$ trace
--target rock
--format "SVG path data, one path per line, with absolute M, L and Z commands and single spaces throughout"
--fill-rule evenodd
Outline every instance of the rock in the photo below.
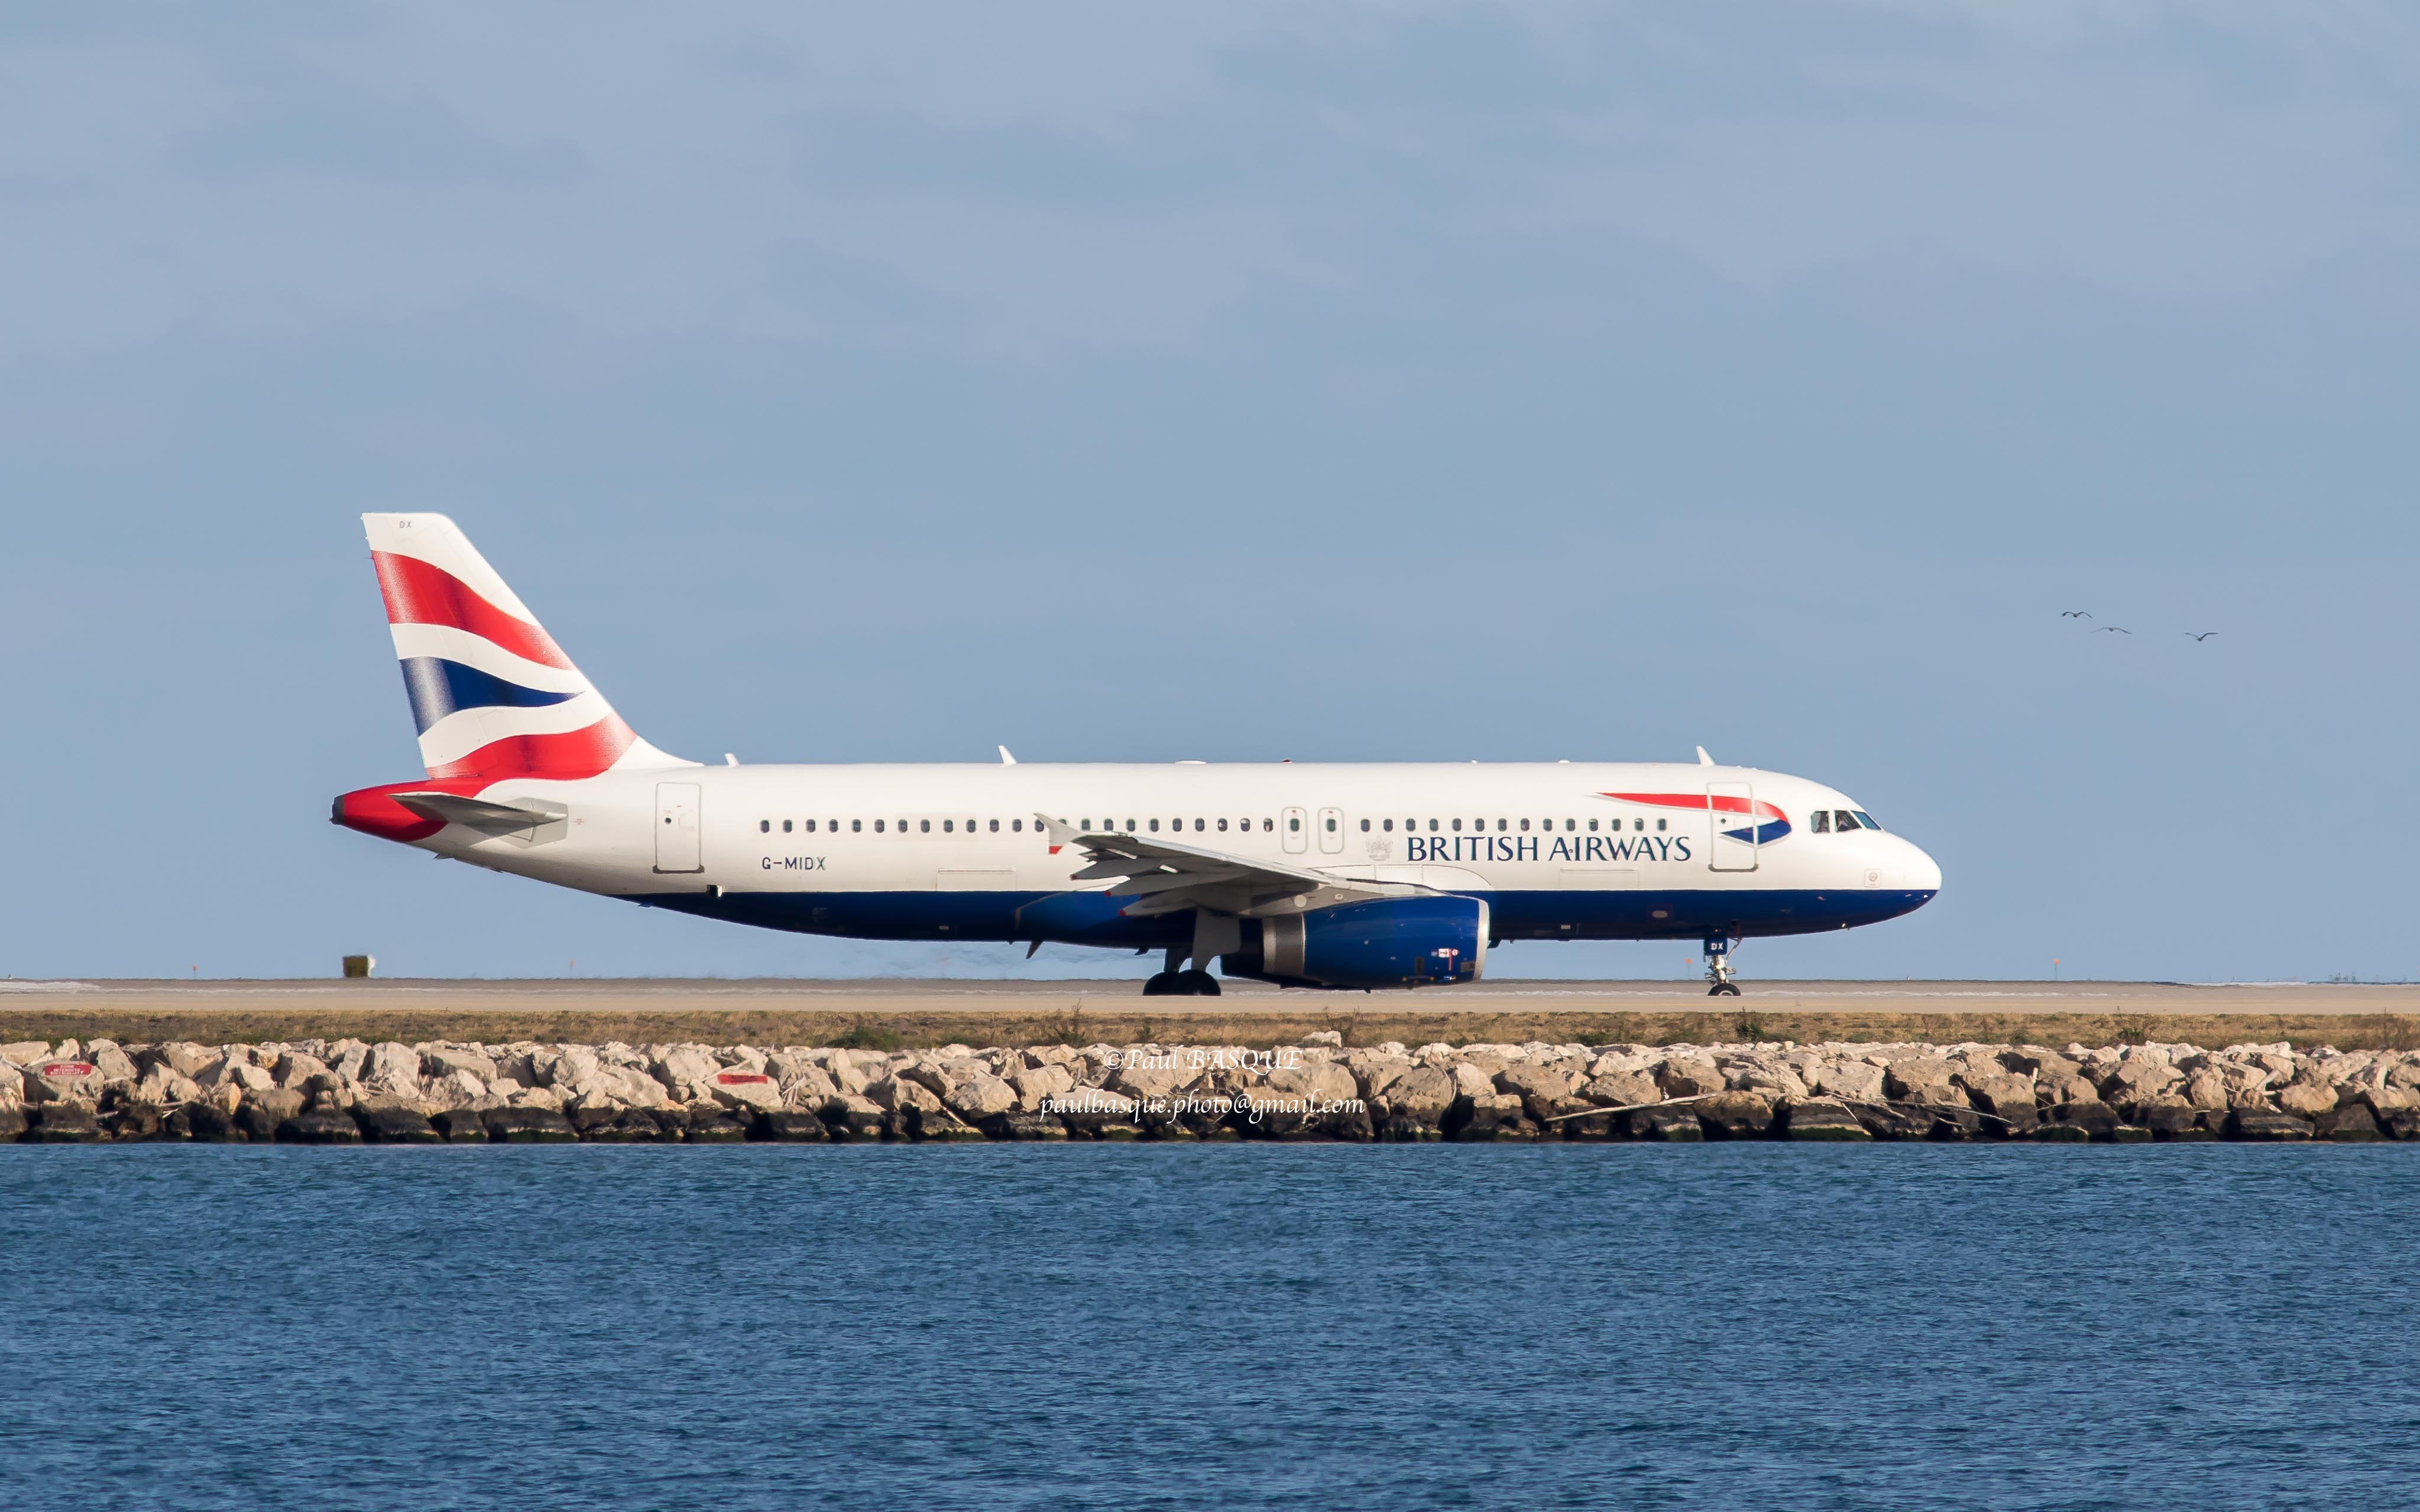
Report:
M 2317 1083 L 2296 1082 L 2279 1090 L 2276 1096 L 2281 1111 L 2305 1119 L 2316 1119 L 2335 1109 L 2339 1101 L 2334 1087 Z
M 725 1068 L 701 1045 L 664 1046 L 662 1053 L 651 1058 L 648 1069 L 656 1080 L 667 1088 L 675 1098 L 684 1102 L 693 1102 L 711 1096 L 706 1088 L 712 1078 Z
M 977 1073 L 961 1082 L 953 1096 L 944 1100 L 949 1109 L 966 1122 L 976 1123 L 984 1119 L 1017 1108 L 1019 1104 L 1016 1089 L 1003 1079 L 985 1073 Z
M 688 1143 L 742 1143 L 747 1137 L 747 1127 L 727 1114 L 714 1112 L 700 1115 L 693 1112 L 683 1137 Z
M 1695 1057 L 1675 1056 L 1659 1062 L 1653 1072 L 1653 1079 L 1668 1099 L 1695 1096 L 1723 1090 L 1727 1080 L 1712 1060 Z
M 369 1142 L 382 1144 L 433 1144 L 441 1142 L 442 1137 L 425 1116 L 414 1107 L 388 1099 L 372 1099 L 356 1104 L 350 1112 L 364 1138 Z
M 1508 1067 L 1494 1077 L 1494 1090 L 1522 1098 L 1526 1104 L 1547 1104 L 1572 1095 L 1576 1086 L 1575 1078 L 1551 1066 L 1532 1064 L 1520 1064 Z
M 827 1142 L 830 1136 L 821 1119 L 815 1114 L 784 1108 L 761 1112 L 756 1115 L 752 1131 L 752 1136 L 761 1141 L 791 1143 Z
M 2310 1121 L 2288 1113 L 2252 1108 L 2237 1108 L 2229 1114 L 2226 1127 L 2226 1137 L 2238 1140 L 2268 1142 L 2305 1140 L 2311 1136 L 2313 1126 Z
M 1297 1041 L 1300 1046 L 1311 1047 L 1324 1046 L 1341 1050 L 1344 1043 L 1342 1032 L 1333 1030 L 1320 1030 L 1308 1033 Z
M 1038 1113 L 1021 1109 L 997 1114 L 986 1119 L 982 1125 L 983 1132 L 994 1139 L 1016 1141 L 1064 1141 L 1069 1136 L 1065 1125 L 1056 1119 Z
M 1484 1142 L 1536 1138 L 1539 1129 L 1527 1119 L 1524 1099 L 1510 1094 L 1490 1092 L 1481 1096 L 1458 1098 L 1448 1111 L 1443 1128 L 1448 1137 L 1460 1142 Z
M 2200 1122 L 2200 1111 L 2187 1102 L 2150 1104 L 2142 1111 L 2143 1123 L 2154 1139 L 2163 1142 L 2184 1142 L 2206 1141 L 2216 1136 Z
M 1762 1094 L 1749 1089 L 1727 1090 L 1699 1100 L 1693 1109 L 1709 1139 L 1764 1138 L 1774 1123 L 1774 1103 Z
M 1697 1142 L 1704 1139 L 1703 1129 L 1694 1112 L 1694 1104 L 1664 1104 L 1632 1110 L 1621 1117 L 1630 1138 L 1651 1142 Z
M 2099 1101 L 2079 1101 L 2060 1104 L 2051 1110 L 2051 1120 L 2071 1127 L 2083 1129 L 2090 1139 L 2102 1142 L 2113 1142 L 2120 1121 L 2115 1109 Z
M 561 1112 L 543 1106 L 508 1105 L 483 1110 L 482 1120 L 492 1141 L 507 1143 L 571 1142 L 577 1138 L 577 1131 Z
M 2190 1105 L 2197 1109 L 2223 1111 L 2230 1106 L 2230 1093 L 2224 1074 L 2213 1069 L 2198 1070 L 2189 1076 L 2182 1089 L 2182 1095 Z
M 1931 1114 L 1889 1105 L 1863 1102 L 1851 1105 L 1851 1111 L 1862 1128 L 1876 1141 L 1906 1141 L 1924 1140 L 1929 1134 L 1935 1120 Z
M 921 1111 L 938 1111 L 943 1106 L 937 1095 L 920 1082 L 902 1076 L 889 1075 L 869 1084 L 864 1096 L 886 1112 L 896 1113 L 910 1109 Z
M 1044 1111 L 1061 1119 L 1072 1134 L 1088 1134 L 1109 1123 L 1136 1124 L 1140 1108 L 1133 1099 L 1095 1087 L 1078 1087 L 1066 1093 L 1052 1099 Z
M 2399 1141 L 2420 1140 L 2420 1108 L 2400 1108 L 2381 1116 L 2378 1119 L 2388 1137 Z
M 1827 1062 L 1821 1066 L 1816 1075 L 1809 1083 L 1810 1090 L 1831 1097 L 1868 1102 L 1878 1102 L 1884 1100 L 1885 1074 L 1884 1068 L 1861 1061 Z
M 280 1121 L 274 1129 L 273 1137 L 277 1142 L 314 1145 L 359 1144 L 363 1141 L 362 1130 L 349 1114 L 334 1108 L 306 1108 Z
M 818 1111 L 834 1140 L 863 1142 L 882 1138 L 885 1122 L 884 1110 L 861 1095 L 844 1094 L 829 1102 Z
M 442 1110 L 428 1119 L 432 1127 L 446 1142 L 489 1142 L 490 1135 L 483 1116 L 480 1112 L 467 1108 Z
M 284 1122 L 303 1111 L 306 1103 L 303 1095 L 297 1090 L 272 1088 L 244 1092 L 234 1117 L 252 1142 L 266 1143 L 275 1141 L 279 1128 Z
M 733 1111 L 765 1113 L 783 1110 L 786 1103 L 778 1081 L 767 1072 L 726 1069 L 712 1074 L 708 1085 L 710 1095 L 717 1103 Z
M 501 1073 L 496 1060 L 474 1048 L 440 1043 L 418 1050 L 425 1078 L 434 1078 L 453 1073 L 467 1073 L 475 1077 L 483 1084 L 495 1080 Z
M 24 1114 L 31 1126 L 22 1137 L 26 1141 L 39 1143 L 98 1142 L 107 1137 L 92 1103 L 80 1100 L 56 1100 L 24 1106 Z
M 2087 1102 L 2096 1103 L 2100 1101 L 2100 1090 L 2094 1084 L 2079 1075 L 2060 1073 L 2037 1077 L 2037 1104 L 2052 1106 L 2071 1103 Z
M 29 1103 L 79 1102 L 88 1104 L 96 1103 L 103 1082 L 98 1068 L 89 1061 L 74 1058 L 39 1059 L 24 1069 L 23 1100 Z
M 1047 1101 L 1071 1091 L 1075 1085 L 1074 1075 L 1064 1063 L 1047 1063 L 1013 1072 L 1006 1079 L 1018 1095 L 1018 1108 L 1028 1112 L 1039 1111 Z
M 1783 1100 L 1776 1111 L 1776 1127 L 1792 1141 L 1816 1141 L 1869 1142 L 1872 1137 L 1847 1106 L 1836 1101 L 1815 1098 Z
M 0 1104 L 0 1142 L 14 1142 L 24 1137 L 30 1125 L 22 1103 L 10 1102 Z
M 2064 1143 L 2090 1143 L 2093 1137 L 2088 1127 L 2053 1121 L 2038 1125 L 2029 1137 L 2039 1142 Z
M 101 1040 L 86 1052 L 86 1058 L 94 1067 L 103 1084 L 136 1081 L 141 1073 L 131 1057 L 114 1043 Z
M 1933 1120 L 1926 1134 L 1927 1139 L 1933 1142 L 1959 1142 L 1995 1136 L 1996 1125 L 1987 1126 L 1982 1117 L 1968 1108 L 1941 1106 L 1930 1110 Z
M 1416 1067 L 1388 1083 L 1382 1093 L 1388 1117 L 1404 1119 L 1431 1129 L 1437 1128 L 1459 1093 L 1450 1075 L 1433 1068 Z
M 624 1109 L 612 1121 L 581 1129 L 581 1137 L 589 1142 L 634 1143 L 678 1142 L 687 1125 L 687 1117 L 667 1106 Z
M 1934 1057 L 1919 1056 L 1895 1061 L 1886 1070 L 1884 1083 L 1885 1094 L 1888 1098 L 1930 1104 L 1949 1103 L 1953 1068 L 1947 1060 Z
M 387 1041 L 371 1047 L 356 1078 L 372 1092 L 406 1097 L 417 1097 L 420 1088 L 421 1062 L 418 1054 L 408 1045 Z
M 1997 1077 L 1980 1077 L 1966 1084 L 1968 1100 L 1976 1109 L 2002 1121 L 2014 1133 L 2022 1133 L 2030 1129 L 2038 1120 L 2035 1088 L 2030 1080 L 2005 1074 Z
M 141 1100 L 165 1106 L 173 1106 L 202 1100 L 204 1090 L 190 1078 L 163 1062 L 153 1064 L 141 1079 L 136 1094 Z
M 23 1068 L 38 1060 L 50 1057 L 54 1052 L 51 1042 L 46 1041 L 0 1042 L 0 1060 Z
M 2315 1134 L 2317 1137 L 2343 1142 L 2376 1141 L 2384 1137 L 2384 1134 L 2371 1109 L 2362 1101 L 2347 1101 L 2319 1116 L 2316 1121 Z
M 184 1124 L 180 1122 L 173 1133 L 168 1126 L 168 1109 L 157 1103 L 139 1100 L 128 1100 L 117 1103 L 106 1121 L 113 1137 L 124 1141 L 162 1141 L 188 1138 Z
M 1595 1076 L 1581 1087 L 1578 1094 L 1600 1106 L 1626 1108 L 1663 1101 L 1663 1093 L 1652 1077 L 1640 1071 L 1625 1071 Z

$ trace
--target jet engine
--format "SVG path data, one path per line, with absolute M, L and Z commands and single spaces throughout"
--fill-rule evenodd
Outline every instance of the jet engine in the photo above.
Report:
M 1243 949 L 1220 957 L 1224 974 L 1288 985 L 1341 989 L 1404 988 L 1471 981 L 1481 978 L 1489 936 L 1489 907 L 1483 900 L 1459 896 L 1383 899 L 1338 905 L 1301 914 L 1243 921 Z

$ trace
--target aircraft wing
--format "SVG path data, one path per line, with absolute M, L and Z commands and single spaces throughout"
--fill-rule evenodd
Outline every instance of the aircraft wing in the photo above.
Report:
M 567 817 L 567 808 L 551 803 L 543 807 L 506 804 L 439 792 L 405 792 L 393 795 L 393 801 L 409 810 L 433 822 L 457 825 L 492 836 L 535 831 L 538 826 Z
M 1417 895 L 1429 890 L 1413 885 L 1340 880 L 1319 872 L 1122 832 L 1086 833 L 1043 814 L 1036 816 L 1054 846 L 1073 846 L 1082 851 L 1089 864 L 1072 878 L 1079 882 L 1117 879 L 1106 894 L 1139 901 L 1125 910 L 1129 916 L 1147 916 L 1197 908 L 1249 918 L 1281 908 L 1289 912 L 1381 897 Z

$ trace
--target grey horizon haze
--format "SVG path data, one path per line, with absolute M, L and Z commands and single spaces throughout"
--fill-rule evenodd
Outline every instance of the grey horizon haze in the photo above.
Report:
M 451 514 L 633 726 L 664 749 L 707 761 L 1136 760 L 1725 760 L 1834 782 L 1943 862 L 1944 894 L 1912 918 L 1839 935 L 1748 943 L 1742 977 L 2147 977 L 2229 980 L 2420 975 L 2398 791 L 2412 762 L 2420 12 L 2369 4 L 1359 5 L 13 7 L 0 16 L 0 439 L 10 833 L 0 969 L 19 977 L 327 975 L 352 950 L 400 975 L 1110 974 L 1147 969 L 1113 952 L 844 943 L 709 924 L 445 864 L 327 825 L 334 793 L 420 773 L 357 514 L 396 508 Z M 1687 946 L 1521 944 L 1490 958 L 1497 975 L 1683 975 Z

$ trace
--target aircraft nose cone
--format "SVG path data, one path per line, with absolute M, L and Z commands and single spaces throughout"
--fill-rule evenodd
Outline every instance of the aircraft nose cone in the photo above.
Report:
M 1908 855 L 1900 870 L 1904 878 L 1903 887 L 1911 890 L 1918 890 L 1930 895 L 1938 892 L 1942 883 L 1942 873 L 1938 863 L 1927 853 L 1911 842 L 1904 842 Z

